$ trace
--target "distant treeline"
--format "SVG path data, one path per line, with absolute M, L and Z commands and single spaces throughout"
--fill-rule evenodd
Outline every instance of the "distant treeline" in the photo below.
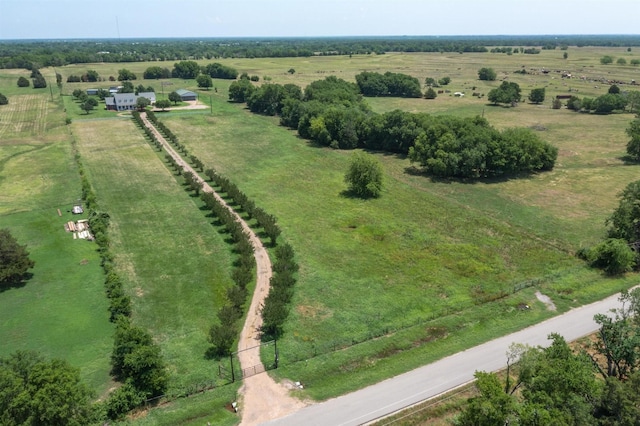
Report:
M 104 39 L 82 40 L 0 40 L 0 68 L 23 68 L 27 69 L 83 63 L 195 60 L 201 59 L 279 57 L 306 57 L 316 55 L 383 54 L 389 52 L 489 52 L 487 47 L 504 46 L 538 46 L 548 49 L 560 48 L 568 46 L 602 46 L 621 47 L 640 46 L 640 35 L 551 35 L 547 36 L 465 36 L 361 37 L 315 38 L 239 38 L 231 39 L 209 38 L 169 39 Z

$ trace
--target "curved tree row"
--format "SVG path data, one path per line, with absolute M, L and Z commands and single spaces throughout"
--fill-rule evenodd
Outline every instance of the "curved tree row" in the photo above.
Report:
M 275 247 L 281 231 L 274 216 L 260 208 L 230 180 L 216 172 L 213 168 L 205 168 L 205 164 L 194 155 L 189 156 L 190 163 L 202 171 L 215 187 L 219 188 L 216 192 L 225 196 L 226 204 L 211 192 L 201 191 L 203 182 L 190 171 L 184 171 L 182 167 L 172 155 L 166 154 L 167 161 L 179 174 L 183 174 L 186 185 L 198 195 L 216 218 L 219 226 L 224 226 L 239 256 L 230 275 L 235 284 L 227 290 L 227 302 L 218 313 L 218 321 L 210 328 L 209 341 L 212 345 L 207 352 L 208 356 L 222 357 L 229 354 L 239 331 L 238 322 L 244 315 L 244 308 L 248 294 L 247 286 L 254 278 L 255 259 L 253 257 L 253 247 L 249 237 L 234 215 L 228 210 L 230 206 L 239 214 L 243 212 L 248 221 L 254 219 Z M 292 266 L 293 250 L 289 244 L 276 247 L 276 263 L 271 281 L 270 297 L 266 299 L 262 308 L 263 323 L 267 325 L 262 329 L 263 337 L 270 338 L 280 334 L 283 321 L 286 319 L 295 281 L 293 274 L 297 269 L 297 265 Z M 149 120 L 175 143 L 178 138 L 151 113 Z M 142 127 L 146 129 L 138 112 L 133 112 L 134 119 Z M 152 144 L 159 143 L 151 131 L 145 130 Z

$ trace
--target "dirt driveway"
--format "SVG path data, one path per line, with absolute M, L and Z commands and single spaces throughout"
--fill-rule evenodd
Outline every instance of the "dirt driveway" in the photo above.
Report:
M 166 152 L 171 155 L 184 170 L 189 171 L 202 183 L 202 190 L 213 194 L 218 201 L 228 209 L 242 226 L 249 236 L 254 248 L 254 256 L 257 266 L 257 282 L 238 345 L 239 359 L 242 369 L 256 367 L 256 370 L 264 370 L 260 358 L 259 347 L 260 339 L 259 330 L 262 323 L 261 308 L 269 290 L 269 285 L 272 272 L 270 259 L 264 246 L 253 230 L 213 189 L 205 180 L 199 177 L 198 173 L 186 162 L 182 158 L 147 119 L 146 114 L 142 113 L 141 117 L 145 125 L 152 130 L 158 141 L 162 143 Z M 261 373 L 245 379 L 240 391 L 239 412 L 242 417 L 241 426 L 252 426 L 290 414 L 304 407 L 305 403 L 289 395 L 290 387 L 277 383 L 266 373 Z

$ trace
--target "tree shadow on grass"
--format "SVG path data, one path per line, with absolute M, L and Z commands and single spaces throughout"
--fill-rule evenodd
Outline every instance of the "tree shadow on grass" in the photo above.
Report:
M 13 289 L 23 288 L 27 283 L 33 276 L 33 273 L 28 272 L 16 279 L 5 282 L 0 283 L 0 293 Z
M 433 183 L 449 184 L 458 183 L 470 185 L 483 184 L 493 184 L 504 183 L 508 181 L 517 179 L 520 180 L 529 180 L 538 173 L 524 173 L 509 175 L 494 176 L 490 177 L 467 178 L 447 177 L 443 177 L 432 175 L 422 169 L 412 165 L 405 168 L 405 173 L 412 176 L 421 176 L 429 179 Z

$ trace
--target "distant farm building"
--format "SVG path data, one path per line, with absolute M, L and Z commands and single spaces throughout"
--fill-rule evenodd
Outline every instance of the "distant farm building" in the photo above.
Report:
M 137 96 L 133 93 L 114 93 L 112 97 L 105 98 L 106 109 L 111 110 L 120 111 L 135 110 L 137 106 L 137 99 L 140 97 L 148 98 L 151 104 L 155 104 L 156 97 L 154 92 L 140 92 Z
M 189 91 L 185 89 L 179 89 L 175 91 L 181 98 L 182 101 L 195 101 L 197 98 L 197 94 L 193 92 Z
M 86 91 L 87 95 L 91 95 L 90 96 L 94 95 L 98 95 L 98 90 L 100 89 L 87 89 Z

